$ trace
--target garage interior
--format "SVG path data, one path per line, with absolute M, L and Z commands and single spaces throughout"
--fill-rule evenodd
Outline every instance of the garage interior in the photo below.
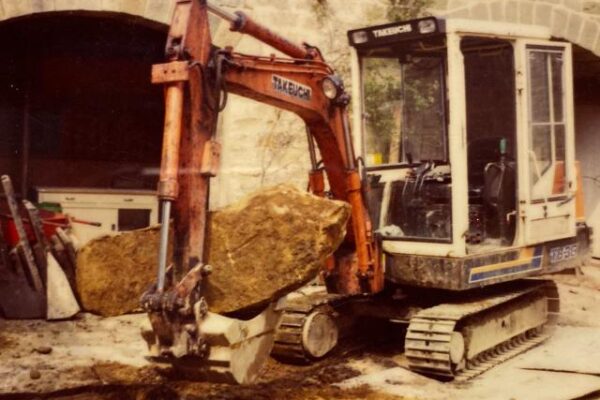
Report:
M 0 74 L 0 171 L 11 176 L 17 192 L 32 198 L 36 187 L 72 187 L 154 189 L 156 184 L 156 168 L 159 164 L 162 129 L 162 88 L 150 84 L 150 65 L 162 60 L 167 27 L 150 25 L 147 21 L 119 15 L 65 13 L 54 14 L 14 19 L 0 24 L 0 42 L 5 50 Z
M 585 202 L 585 210 L 587 223 L 594 228 L 596 240 L 592 240 L 592 256 L 600 259 L 600 242 L 597 238 L 600 231 L 600 159 L 597 154 L 600 144 L 600 58 L 577 45 L 573 45 L 575 121 L 576 158 L 580 160 Z

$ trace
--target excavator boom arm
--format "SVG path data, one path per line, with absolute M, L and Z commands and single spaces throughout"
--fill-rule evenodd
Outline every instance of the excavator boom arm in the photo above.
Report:
M 323 60 L 318 50 L 307 45 L 297 46 L 240 13 L 234 14 L 210 6 L 219 15 L 231 21 L 233 30 L 249 34 L 279 50 L 290 58 L 250 56 L 216 48 L 212 43 L 208 22 L 209 4 L 204 0 L 179 0 L 176 4 L 165 51 L 167 62 L 153 66 L 152 81 L 165 87 L 165 123 L 158 195 L 163 204 L 157 285 L 142 296 L 142 305 L 148 312 L 153 330 L 143 332 L 153 357 L 170 360 L 180 367 L 207 375 L 214 373 L 228 381 L 248 382 L 253 379 L 272 346 L 281 311 L 272 304 L 252 320 L 243 321 L 210 313 L 201 292 L 201 282 L 210 271 L 206 263 L 204 249 L 210 178 L 216 175 L 220 148 L 215 138 L 217 115 L 225 106 L 223 92 L 233 93 L 295 113 L 306 123 L 312 167 L 309 179 L 313 193 L 324 195 L 323 173 L 317 164 L 313 142 L 319 148 L 332 196 L 351 205 L 351 216 L 343 249 L 324 265 L 323 273 L 331 290 L 345 294 L 375 293 L 383 289 L 383 271 L 365 203 L 348 121 L 347 106 L 349 99 L 340 80 Z M 173 267 L 166 268 L 171 215 L 173 205 L 174 228 Z
M 363 292 L 372 293 L 381 290 L 383 283 L 382 271 L 379 266 L 369 219 L 364 200 L 348 123 L 347 106 L 349 99 L 342 86 L 338 86 L 336 96 L 332 99 L 327 98 L 322 88 L 324 80 L 339 81 L 329 66 L 320 61 L 305 60 L 301 64 L 285 59 L 258 57 L 229 53 L 224 74 L 226 89 L 230 92 L 295 113 L 303 119 L 309 132 L 317 143 L 333 197 L 350 203 L 352 207 L 351 220 L 347 237 L 347 244 L 353 247 L 357 256 L 346 263 L 337 259 L 336 265 L 335 284 L 336 290 L 346 294 L 351 294 Z
M 203 249 L 209 178 L 217 172 L 205 165 L 216 165 L 214 158 L 218 158 L 218 149 L 214 137 L 217 115 L 220 110 L 220 91 L 226 91 L 295 113 L 303 119 L 310 134 L 318 146 L 333 198 L 350 202 L 352 211 L 345 247 L 351 249 L 352 255 L 336 261 L 334 271 L 324 271 L 332 277 L 334 290 L 346 294 L 379 292 L 383 285 L 383 277 L 366 207 L 353 148 L 347 113 L 348 96 L 344 90 L 343 85 L 330 66 L 324 62 L 318 49 L 306 45 L 298 46 L 253 21 L 243 13 L 231 14 L 203 1 L 177 1 L 166 49 L 168 63 L 155 65 L 153 69 L 153 82 L 165 84 L 166 109 L 159 195 L 164 202 L 163 211 L 169 209 L 168 203 L 175 200 L 175 271 L 186 272 L 204 261 Z M 252 56 L 235 53 L 230 49 L 218 50 L 212 44 L 207 17 L 209 9 L 230 20 L 232 29 L 249 34 L 294 58 Z M 164 276 L 166 251 L 162 250 L 159 273 Z M 328 98 L 323 88 L 325 80 L 334 91 Z M 163 223 L 162 249 L 166 248 L 167 228 Z M 312 182 L 317 171 L 313 164 Z M 169 215 L 163 215 L 163 221 L 169 221 Z

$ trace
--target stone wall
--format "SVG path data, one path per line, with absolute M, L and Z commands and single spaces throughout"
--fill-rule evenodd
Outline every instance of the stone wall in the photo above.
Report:
M 217 208 L 229 203 L 260 186 L 286 181 L 305 187 L 309 162 L 303 124 L 297 116 L 234 96 L 230 96 L 228 107 L 221 117 L 219 135 L 224 146 L 221 172 L 211 192 L 211 207 Z M 240 9 L 296 42 L 306 41 L 321 48 L 326 57 L 348 81 L 348 52 L 345 32 L 350 28 L 386 22 L 386 9 L 392 0 L 213 0 L 218 4 L 231 10 Z M 431 2 L 430 13 L 459 18 L 471 18 L 544 25 L 549 27 L 554 36 L 566 39 L 600 56 L 600 0 L 408 0 L 395 2 L 401 6 Z M 170 19 L 175 0 L 0 0 L 0 20 L 47 12 L 74 12 L 81 11 L 114 15 L 123 18 L 138 18 L 164 30 Z M 237 51 L 254 54 L 271 54 L 273 50 L 248 37 L 229 32 L 226 24 L 212 18 L 215 41 L 218 45 L 234 45 Z M 591 120 L 578 124 L 584 126 L 596 126 L 595 122 Z
M 467 18 L 535 24 L 549 26 L 554 36 L 566 39 L 600 55 L 600 0 L 431 0 L 430 13 L 458 18 Z M 385 7 L 390 1 L 378 0 L 212 0 L 227 8 L 248 11 L 259 21 L 267 23 L 276 30 L 285 31 L 286 36 L 297 41 L 310 40 L 326 49 L 339 40 L 332 37 L 331 33 L 343 33 L 346 28 L 373 23 L 383 22 L 385 18 Z M 140 17 L 159 24 L 168 24 L 175 1 L 171 0 L 0 0 L 0 21 L 32 14 L 49 12 L 80 11 L 114 13 Z
M 33 14 L 51 12 L 67 12 L 80 11 L 93 12 L 116 13 L 144 18 L 149 21 L 161 24 L 169 24 L 171 13 L 175 1 L 171 0 L 63 0 L 0 0 L 0 20 L 4 20 Z
M 600 56 L 600 1 L 596 0 L 435 0 L 431 10 L 434 14 L 457 18 L 467 18 L 540 25 L 549 27 L 554 37 L 566 39 Z
M 219 177 L 214 180 L 211 192 L 211 208 L 218 208 L 231 202 L 261 186 L 284 182 L 294 183 L 301 187 L 306 186 L 309 163 L 304 125 L 298 117 L 289 113 L 232 95 L 220 121 L 219 136 L 223 144 L 222 165 Z M 349 72 L 345 30 L 371 23 L 381 23 L 385 21 L 385 0 L 211 0 L 230 10 L 240 9 L 246 12 L 259 22 L 268 24 L 270 28 L 297 43 L 306 42 L 319 47 L 330 61 L 334 63 L 346 76 Z M 166 30 L 175 4 L 175 0 L 0 0 L 0 21 L 44 13 L 67 12 L 71 13 L 84 12 L 88 15 L 113 16 L 122 20 L 133 19 L 144 22 L 159 29 Z M 233 45 L 236 50 L 244 53 L 268 55 L 275 51 L 249 37 L 229 32 L 228 24 L 215 18 L 210 19 L 215 43 L 220 46 Z
M 310 167 L 304 123 L 296 115 L 235 96 L 230 96 L 228 107 L 222 116 L 219 130 L 223 146 L 222 169 L 211 190 L 211 207 L 218 208 L 261 186 L 285 182 L 290 182 L 300 187 L 307 187 L 307 173 Z M 236 6 L 251 15 L 257 21 L 268 24 L 271 29 L 282 34 L 296 43 L 306 42 L 319 47 L 328 60 L 343 76 L 349 86 L 349 51 L 347 46 L 346 31 L 356 27 L 385 22 L 385 0 L 362 1 L 358 0 L 329 0 L 325 1 L 309 0 L 229 0 L 220 2 L 224 5 Z M 236 50 L 244 53 L 268 55 L 275 51 L 250 37 L 234 34 L 225 34 L 226 28 L 222 26 L 216 29 L 215 42 L 223 46 L 226 42 L 233 43 Z

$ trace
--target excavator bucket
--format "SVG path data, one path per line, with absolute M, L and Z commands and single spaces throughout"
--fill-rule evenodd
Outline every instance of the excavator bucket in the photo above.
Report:
M 247 321 L 228 317 L 208 311 L 208 306 L 201 294 L 202 265 L 193 269 L 176 285 L 161 293 L 154 288 L 142 295 L 142 305 L 148 312 L 152 330 L 142 330 L 142 335 L 148 345 L 151 357 L 156 361 L 170 363 L 187 378 L 216 382 L 244 384 L 252 383 L 258 376 L 273 346 L 275 331 L 281 319 L 281 307 L 276 303 L 272 303 L 258 315 Z

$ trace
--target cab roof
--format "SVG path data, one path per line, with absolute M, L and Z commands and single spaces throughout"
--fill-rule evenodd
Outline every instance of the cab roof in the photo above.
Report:
M 395 43 L 404 42 L 438 36 L 443 36 L 449 33 L 470 34 L 492 37 L 507 38 L 550 39 L 551 35 L 549 28 L 543 26 L 484 20 L 426 17 L 416 19 L 360 28 L 348 31 L 348 38 L 350 45 L 358 49 L 365 48 L 377 47 Z

